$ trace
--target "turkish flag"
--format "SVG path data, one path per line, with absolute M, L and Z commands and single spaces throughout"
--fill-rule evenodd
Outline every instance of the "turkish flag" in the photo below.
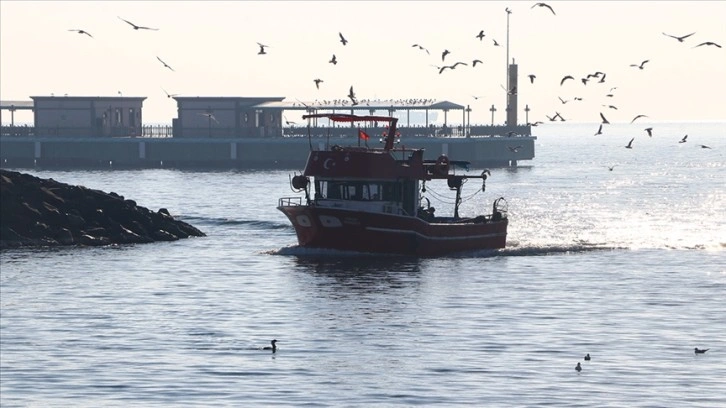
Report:
M 359 129 L 359 138 L 363 140 L 369 140 L 369 135 L 363 131 L 364 130 Z

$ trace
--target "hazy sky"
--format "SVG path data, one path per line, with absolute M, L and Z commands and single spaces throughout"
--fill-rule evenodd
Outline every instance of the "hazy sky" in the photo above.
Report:
M 557 15 L 531 1 L 318 1 L 224 1 L 41 2 L 4 0 L 0 2 L 0 100 L 28 100 L 30 96 L 116 96 L 145 96 L 144 123 L 171 123 L 177 104 L 162 91 L 187 96 L 280 96 L 289 101 L 344 98 L 353 85 L 359 99 L 433 98 L 472 106 L 471 123 L 490 123 L 492 103 L 498 110 L 494 121 L 504 122 L 506 51 L 506 7 L 510 7 L 510 55 L 519 65 L 520 122 L 524 122 L 523 106 L 530 106 L 530 123 L 558 113 L 571 122 L 600 122 L 600 111 L 612 122 L 627 122 L 640 113 L 655 121 L 726 120 L 726 1 L 548 1 Z M 460 61 L 470 64 L 438 74 L 443 49 L 451 51 L 444 64 Z M 597 71 L 606 73 L 605 82 L 583 84 L 579 79 Z M 154 27 L 159 31 L 135 30 L 118 16 L 141 26 Z M 682 43 L 662 33 L 680 36 L 696 32 Z M 257 55 L 259 42 L 268 45 L 267 55 Z M 693 47 L 709 40 L 724 47 L 707 46 Z M 643 70 L 629 66 L 649 59 Z M 350 41 L 345 47 L 339 41 L 339 31 Z M 428 48 L 430 54 L 411 46 L 416 42 Z M 74 32 L 70 29 L 85 29 L 93 38 Z M 576 78 L 560 85 L 565 74 Z M 319 91 L 312 80 L 323 79 Z M 335 53 L 338 65 L 327 63 Z M 158 57 L 176 70 L 165 69 Z M 484 62 L 472 68 L 474 58 Z M 3 122 L 9 122 L 9 114 L 3 113 Z M 483 41 L 475 38 L 484 29 Z M 537 75 L 532 85 L 528 74 Z

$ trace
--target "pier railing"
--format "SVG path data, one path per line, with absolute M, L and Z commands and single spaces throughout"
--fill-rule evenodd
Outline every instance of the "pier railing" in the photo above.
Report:
M 309 132 L 312 137 L 323 138 L 342 138 L 357 137 L 357 129 L 349 126 L 332 127 L 324 126 L 311 127 L 303 126 L 292 126 L 280 128 L 250 128 L 238 129 L 228 127 L 183 128 L 183 134 L 175 136 L 174 126 L 169 125 L 144 125 L 141 129 L 141 134 L 133 134 L 125 131 L 113 133 L 112 137 L 174 138 L 266 138 L 307 137 Z M 515 127 L 480 125 L 474 125 L 468 128 L 461 126 L 410 126 L 397 128 L 404 138 L 419 137 L 455 138 L 470 137 L 496 137 L 531 136 L 531 128 L 523 124 Z M 30 137 L 41 136 L 46 137 L 61 136 L 90 137 L 88 128 L 44 128 L 39 134 L 33 126 L 0 126 L 0 137 Z M 376 127 L 361 128 L 373 139 L 381 138 L 388 130 L 384 127 Z

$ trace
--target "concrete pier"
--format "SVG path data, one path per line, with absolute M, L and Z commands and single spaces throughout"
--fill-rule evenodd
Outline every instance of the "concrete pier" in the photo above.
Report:
M 1 137 L 0 142 L 0 168 L 109 168 L 111 162 L 113 168 L 143 168 L 230 169 L 301 169 L 305 164 L 310 147 L 317 150 L 334 145 L 356 145 L 359 141 L 354 138 L 314 138 L 310 140 L 306 137 L 224 139 L 194 138 L 75 138 Z M 425 159 L 435 159 L 444 153 L 453 160 L 469 161 L 473 167 L 505 167 L 534 158 L 534 143 L 537 137 L 529 136 L 509 137 L 455 137 L 447 138 L 433 137 L 411 138 L 401 143 L 407 148 L 425 148 Z

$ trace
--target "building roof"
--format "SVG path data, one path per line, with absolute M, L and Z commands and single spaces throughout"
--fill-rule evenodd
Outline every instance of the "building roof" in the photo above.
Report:
M 34 101 L 30 100 L 31 101 L 26 101 L 8 100 L 6 101 L 0 100 L 0 109 L 15 110 L 32 110 L 34 107 Z
M 122 96 L 56 96 L 50 95 L 52 96 L 31 96 L 30 98 L 34 100 L 44 100 L 59 99 L 75 101 L 130 101 L 128 100 L 142 101 L 148 98 L 146 97 Z
M 334 99 L 336 100 L 294 101 L 277 101 L 260 103 L 255 107 L 264 108 L 276 108 L 288 110 L 385 110 L 426 110 L 424 109 L 437 110 L 464 109 L 467 107 L 447 101 L 436 102 L 434 99 L 382 100 L 378 99 L 374 100 L 366 99 L 360 101 L 357 105 L 353 106 L 350 100 L 344 99 Z
M 440 101 L 442 102 L 435 103 L 429 106 L 430 109 L 451 110 L 452 109 L 465 109 L 465 106 L 460 105 L 452 102 L 446 101 Z
M 250 105 L 272 102 L 277 102 L 282 101 L 286 97 L 247 97 L 225 96 L 175 96 L 172 98 L 179 102 L 193 101 L 206 102 L 233 101 Z

